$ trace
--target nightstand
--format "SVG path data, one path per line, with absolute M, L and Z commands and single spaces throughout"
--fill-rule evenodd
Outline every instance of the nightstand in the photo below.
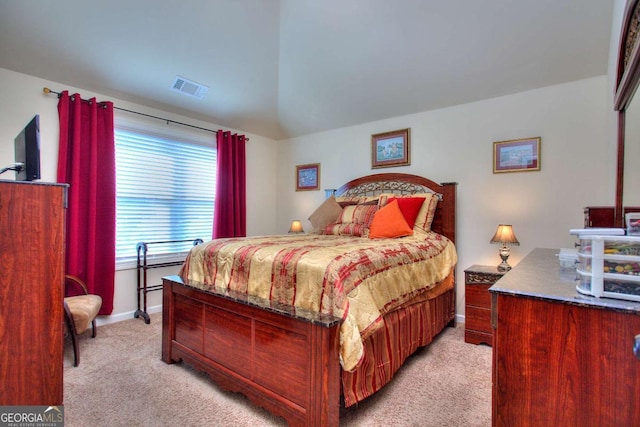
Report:
M 465 342 L 475 344 L 483 343 L 491 346 L 493 335 L 491 324 L 491 297 L 488 289 L 507 272 L 498 271 L 497 266 L 473 265 L 465 270 Z

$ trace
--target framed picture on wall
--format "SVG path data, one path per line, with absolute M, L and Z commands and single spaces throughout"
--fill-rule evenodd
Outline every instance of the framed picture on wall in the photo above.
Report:
M 493 151 L 493 173 L 515 172 L 526 171 L 540 171 L 540 153 L 541 137 L 528 138 L 504 141 L 494 142 Z
M 410 129 L 408 128 L 372 135 L 371 143 L 372 168 L 378 168 L 398 166 L 405 166 L 410 164 Z
M 320 163 L 312 164 L 300 165 L 296 166 L 296 191 L 319 190 L 320 186 Z

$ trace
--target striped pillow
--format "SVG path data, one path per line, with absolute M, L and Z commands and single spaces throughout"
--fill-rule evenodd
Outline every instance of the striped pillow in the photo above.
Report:
M 439 199 L 437 194 L 431 192 L 430 196 L 427 196 L 417 216 L 416 221 L 414 225 L 414 229 L 417 228 L 425 232 L 431 231 L 431 225 L 434 219 L 437 206 Z
M 369 227 L 378 208 L 378 205 L 352 205 L 344 207 L 341 214 L 335 223 L 330 224 L 325 227 L 324 234 L 333 235 L 345 235 L 367 237 L 369 232 Z

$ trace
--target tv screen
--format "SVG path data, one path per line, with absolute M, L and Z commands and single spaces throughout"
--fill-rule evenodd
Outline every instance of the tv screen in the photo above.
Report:
M 32 119 L 18 135 L 15 139 L 15 162 L 23 164 L 22 168 L 16 171 L 16 181 L 31 181 L 40 179 L 40 142 L 39 115 L 35 115 Z

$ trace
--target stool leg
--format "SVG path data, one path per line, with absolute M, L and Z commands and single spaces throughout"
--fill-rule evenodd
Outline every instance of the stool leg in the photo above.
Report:
M 74 353 L 74 365 L 76 368 L 79 364 L 79 346 L 77 341 L 77 337 L 76 330 L 72 315 L 65 301 L 64 305 L 65 315 L 65 319 L 67 324 L 67 328 L 70 335 L 71 335 Z
M 77 337 L 75 333 L 72 333 L 71 336 L 72 336 L 72 340 L 74 352 L 74 365 L 76 368 L 79 364 L 79 356 L 80 358 L 79 351 L 79 347 L 77 341 Z

